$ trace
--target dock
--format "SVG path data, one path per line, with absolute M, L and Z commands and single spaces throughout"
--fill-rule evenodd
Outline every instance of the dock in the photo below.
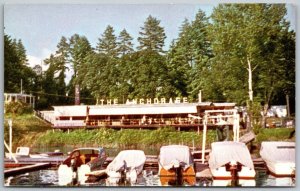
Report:
M 40 164 L 29 165 L 15 168 L 6 170 L 4 170 L 4 177 L 7 177 L 16 175 L 25 173 L 37 170 L 45 169 L 51 167 L 51 164 L 49 163 L 38 163 Z
M 52 167 L 57 167 L 68 157 L 64 156 L 60 156 L 56 157 L 42 158 L 38 158 L 22 157 L 18 158 L 19 163 L 14 163 L 13 159 L 4 159 L 5 168 L 15 168 L 13 169 L 9 169 L 4 171 L 4 175 L 5 177 L 28 172 L 47 168 Z M 206 157 L 204 165 L 201 161 L 197 156 L 200 156 L 201 151 L 193 151 L 194 161 L 194 166 L 196 173 L 196 178 L 209 178 L 207 179 L 213 178 L 209 168 L 208 162 Z M 154 155 L 146 155 L 146 161 L 144 165 L 144 170 L 150 170 L 154 172 L 158 170 L 158 156 Z M 256 158 L 252 158 L 256 170 L 257 169 L 265 169 L 265 165 L 264 161 L 260 158 Z M 107 157 L 107 158 L 103 166 L 105 168 L 109 163 L 113 161 L 114 157 Z M 96 176 L 103 176 L 102 170 L 99 174 L 90 174 Z M 206 150 L 205 152 L 206 156 L 210 150 Z

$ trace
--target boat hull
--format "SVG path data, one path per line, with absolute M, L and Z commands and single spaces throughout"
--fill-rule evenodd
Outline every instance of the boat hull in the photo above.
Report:
M 230 171 L 226 171 L 226 167 L 224 166 L 221 167 L 216 169 L 211 169 L 211 174 L 212 172 L 213 179 L 226 180 L 232 179 L 232 176 Z M 243 166 L 242 167 L 241 171 L 237 173 L 237 178 L 240 179 L 248 180 L 253 179 L 255 178 L 255 174 L 256 174 L 254 169 L 251 169 L 247 167 Z
M 265 160 L 267 167 L 271 174 L 278 177 L 295 176 L 295 163 L 291 162 L 281 162 L 275 161 L 277 162 L 266 160 Z
M 160 166 L 159 175 L 160 176 L 176 176 L 176 174 L 175 170 L 169 169 L 171 170 L 168 170 Z M 195 176 L 195 171 L 193 167 L 191 166 L 189 166 L 186 170 L 182 170 L 182 175 L 185 176 Z

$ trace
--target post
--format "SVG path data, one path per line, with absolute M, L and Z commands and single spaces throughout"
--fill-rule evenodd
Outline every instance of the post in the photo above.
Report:
M 12 151 L 12 119 L 10 119 L 8 120 L 9 128 L 9 147 L 10 151 L 11 151 Z M 9 154 L 10 158 L 9 156 L 10 160 L 12 156 L 12 153 L 10 152 L 10 156 Z
M 202 164 L 204 164 L 205 160 L 205 147 L 206 139 L 207 123 L 207 117 L 206 112 L 204 117 L 203 124 L 203 132 L 202 147 Z
M 21 92 L 19 93 L 23 94 L 22 88 L 22 84 L 23 82 L 21 78 Z
M 286 102 L 287 108 L 286 106 L 287 110 L 287 116 L 289 119 L 290 115 L 290 107 L 289 100 L 289 96 L 290 95 L 286 94 Z
M 201 103 L 202 101 L 202 90 L 199 90 L 198 99 L 198 103 Z
M 193 153 L 195 149 L 194 140 L 194 138 L 192 142 L 193 144 Z

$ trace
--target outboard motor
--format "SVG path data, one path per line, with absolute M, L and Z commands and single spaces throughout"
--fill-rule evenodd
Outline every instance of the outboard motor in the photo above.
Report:
M 230 171 L 231 173 L 232 178 L 231 185 L 232 186 L 238 186 L 238 172 L 240 172 L 242 168 L 242 164 L 238 163 L 240 162 L 235 161 L 231 161 L 227 164 L 226 165 L 226 171 Z

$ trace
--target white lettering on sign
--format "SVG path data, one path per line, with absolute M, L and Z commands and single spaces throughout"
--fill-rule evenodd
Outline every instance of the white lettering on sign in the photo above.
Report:
M 139 102 L 139 104 L 144 104 L 144 99 L 140 99 Z
M 152 100 L 151 98 L 147 98 L 133 99 L 132 100 L 128 99 L 126 100 L 125 104 L 129 105 L 144 104 L 171 104 L 176 103 L 174 104 L 183 103 L 188 103 L 188 98 L 186 97 L 181 97 L 183 98 L 177 97 L 176 97 L 174 101 L 173 98 L 169 98 L 168 102 L 167 103 L 167 99 L 163 97 L 164 98 L 157 98 L 157 97 Z M 99 103 L 100 100 L 100 105 L 117 105 L 119 104 L 119 100 L 116 98 L 112 99 L 100 99 L 99 101 L 97 98 L 97 106 Z
M 151 98 L 149 99 L 147 99 L 147 104 L 151 104 Z
M 118 99 L 114 99 L 114 103 L 113 101 L 114 105 L 118 105 Z

